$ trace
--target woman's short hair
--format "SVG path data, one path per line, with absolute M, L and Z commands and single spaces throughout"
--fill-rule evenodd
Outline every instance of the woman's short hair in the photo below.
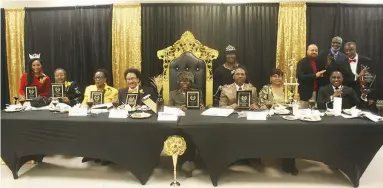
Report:
M 101 72 L 104 74 L 105 78 L 108 78 L 108 75 L 107 70 L 103 69 L 99 69 L 94 73 Z

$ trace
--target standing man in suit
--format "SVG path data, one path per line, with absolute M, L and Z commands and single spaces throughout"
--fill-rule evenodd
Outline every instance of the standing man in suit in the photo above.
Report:
M 349 87 L 343 85 L 343 77 L 342 73 L 338 71 L 334 71 L 330 77 L 330 82 L 332 83 L 320 88 L 318 94 L 318 99 L 317 103 L 319 109 L 326 109 L 326 103 L 328 108 L 333 108 L 333 103 L 334 97 L 341 97 L 342 99 L 342 109 L 347 109 L 352 107 L 358 105 L 359 101 L 359 98 L 353 89 Z
M 362 64 L 364 66 L 370 66 L 371 64 L 371 59 L 368 58 L 357 54 L 357 48 L 355 43 L 353 42 L 348 42 L 344 45 L 345 51 L 345 52 L 348 58 L 345 60 L 336 62 L 338 70 L 343 74 L 344 80 L 344 85 L 353 88 L 359 97 L 362 95 L 361 87 L 360 85 L 359 78 L 365 74 L 368 69 L 369 68 L 362 68 Z
M 158 100 L 157 99 L 157 93 L 155 92 L 154 91 L 152 87 L 148 87 L 142 86 L 140 85 L 141 81 L 141 72 L 137 69 L 128 69 L 124 72 L 124 76 L 126 83 L 126 87 L 118 90 L 118 96 L 119 104 L 127 104 L 126 100 L 127 98 L 127 94 L 130 93 L 138 93 L 137 105 L 143 105 L 142 98 L 149 94 L 150 94 L 150 98 L 154 101 Z
M 307 56 L 300 60 L 297 65 L 296 72 L 296 76 L 298 79 L 299 86 L 298 87 L 298 91 L 301 101 L 300 100 L 301 107 L 306 108 L 308 107 L 308 100 L 312 99 L 316 100 L 316 93 L 318 89 L 319 88 L 318 83 L 319 78 L 323 77 L 323 74 L 327 71 L 322 67 L 318 66 L 316 62 L 316 59 L 318 55 L 318 47 L 314 44 L 312 44 L 308 46 L 307 51 Z
M 247 78 L 247 73 L 244 68 L 240 67 L 239 67 L 234 70 L 233 80 L 234 78 L 234 83 L 227 85 L 223 86 L 222 91 L 220 96 L 219 105 L 221 107 L 226 107 L 236 109 L 238 108 L 237 99 L 237 91 L 246 90 L 251 90 L 252 92 L 252 96 L 250 109 L 253 110 L 259 109 L 258 105 L 258 100 L 256 88 L 251 84 L 249 83 L 245 83 L 245 82 Z
M 342 38 L 338 36 L 335 36 L 331 41 L 331 48 L 327 51 L 321 52 L 317 59 L 317 65 L 326 69 L 326 72 L 325 72 L 323 77 L 318 80 L 319 87 L 324 86 L 325 86 L 330 83 L 330 74 L 334 71 L 336 70 L 335 62 L 338 61 L 343 61 L 347 59 L 347 57 L 344 53 L 340 52 L 341 47 L 342 43 Z

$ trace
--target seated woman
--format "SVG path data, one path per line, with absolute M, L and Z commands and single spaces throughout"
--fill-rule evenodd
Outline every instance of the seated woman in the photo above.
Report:
M 67 77 L 65 69 L 59 68 L 54 71 L 54 77 L 55 83 L 65 84 L 64 85 L 64 92 L 65 97 L 59 99 L 59 100 L 61 103 L 65 103 L 71 106 L 81 103 L 82 99 L 82 94 L 80 91 L 79 87 L 76 82 L 72 81 L 72 82 L 67 81 Z
M 181 84 L 180 85 L 180 88 L 176 90 L 171 91 L 170 93 L 168 105 L 171 106 L 177 106 L 175 107 L 182 109 L 180 110 L 185 110 L 187 109 L 186 100 L 186 92 L 189 91 L 199 91 L 200 93 L 200 109 L 204 109 L 203 99 L 202 97 L 202 93 L 199 89 L 192 88 L 192 84 L 194 83 L 194 75 L 190 72 L 186 72 L 186 71 L 178 74 L 177 79 L 177 83 Z
M 104 99 L 103 103 L 110 103 L 113 101 L 117 101 L 118 99 L 118 90 L 112 87 L 107 85 L 106 80 L 107 82 L 107 71 L 104 69 L 98 69 L 94 75 L 94 77 L 95 85 L 91 85 L 86 87 L 82 104 L 83 106 L 87 106 L 87 103 L 91 96 L 91 92 L 94 91 L 100 91 L 104 92 Z
M 141 99 L 149 94 L 150 94 L 150 97 L 155 103 L 157 99 L 157 94 L 152 87 L 148 87 L 144 86 L 141 85 L 141 72 L 137 69 L 128 69 L 124 72 L 124 76 L 126 83 L 126 88 L 119 89 L 118 94 L 119 105 L 120 104 L 127 104 L 126 100 L 128 92 L 129 93 L 138 93 L 138 97 L 137 104 L 138 106 L 144 105 Z
M 261 109 L 266 109 L 266 104 L 267 102 L 271 102 L 273 104 L 283 104 L 284 102 L 284 77 L 284 73 L 279 69 L 273 69 L 270 75 L 270 83 L 269 85 L 265 85 L 260 91 L 259 96 L 259 105 Z M 282 169 L 286 172 L 296 175 L 298 174 L 298 170 L 296 168 L 295 163 L 295 159 L 287 158 L 286 159 L 282 159 Z M 263 163 L 266 167 L 267 170 L 269 166 L 274 166 L 275 162 L 273 159 L 263 159 Z
M 35 86 L 37 87 L 38 95 L 39 96 L 49 97 L 49 93 L 51 85 L 51 81 L 49 77 L 43 73 L 41 60 L 38 58 L 32 58 L 29 62 L 27 72 L 22 75 L 20 79 L 19 92 L 19 93 L 21 97 L 25 97 L 25 87 L 28 86 Z
M 171 91 L 170 93 L 168 105 L 177 107 L 184 111 L 187 110 L 186 103 L 186 92 L 189 91 L 199 91 L 200 95 L 200 109 L 204 109 L 204 106 L 202 97 L 202 93 L 199 89 L 192 88 L 192 84 L 194 83 L 194 75 L 190 72 L 186 72 L 186 71 L 178 74 L 177 79 L 177 83 L 179 83 L 179 89 Z M 179 165 L 189 178 L 192 176 L 192 172 L 195 166 L 194 161 L 195 161 L 196 153 L 196 147 L 189 137 L 185 134 L 181 133 L 180 136 L 184 137 L 185 141 L 189 144 L 185 152 L 180 158 L 178 163 L 183 165 Z
M 266 104 L 267 102 L 271 102 L 274 105 L 279 104 L 283 104 L 284 102 L 284 73 L 279 69 L 273 69 L 270 75 L 270 84 L 268 85 L 263 86 L 259 93 L 259 105 L 261 109 L 267 109 Z

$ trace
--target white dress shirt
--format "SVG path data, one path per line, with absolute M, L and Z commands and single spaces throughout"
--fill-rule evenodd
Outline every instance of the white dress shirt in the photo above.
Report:
M 236 89 L 238 92 L 240 87 L 242 91 L 243 89 L 244 91 L 244 84 L 241 86 L 239 86 L 236 84 L 235 83 Z
M 354 80 L 357 80 L 358 78 L 357 70 L 358 58 L 358 54 L 356 54 L 355 58 L 354 56 L 355 62 L 351 62 L 349 63 L 351 68 L 352 72 L 355 76 Z

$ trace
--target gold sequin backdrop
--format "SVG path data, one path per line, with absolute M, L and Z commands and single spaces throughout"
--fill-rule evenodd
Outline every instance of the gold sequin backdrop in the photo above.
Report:
M 113 79 L 113 83 L 115 88 L 121 88 L 125 87 L 125 83 L 124 72 L 127 68 L 134 68 L 141 69 L 141 5 L 132 5 L 114 4 L 113 7 L 112 35 L 112 59 Z
M 305 56 L 306 42 L 306 3 L 280 3 L 279 7 L 278 26 L 277 42 L 276 59 L 276 66 L 282 70 L 285 74 L 285 78 L 287 78 L 289 82 L 291 74 L 294 78 L 293 80 L 295 83 L 295 77 L 296 65 L 299 60 Z M 293 68 L 291 73 L 289 66 L 290 62 Z
M 19 86 L 19 81 L 21 76 L 25 70 L 24 42 L 24 24 L 25 12 L 23 7 L 18 9 L 5 9 L 6 44 L 7 63 L 7 67 L 9 83 L 9 91 L 10 101 L 12 102 L 14 96 L 18 96 L 19 94 L 18 90 Z

